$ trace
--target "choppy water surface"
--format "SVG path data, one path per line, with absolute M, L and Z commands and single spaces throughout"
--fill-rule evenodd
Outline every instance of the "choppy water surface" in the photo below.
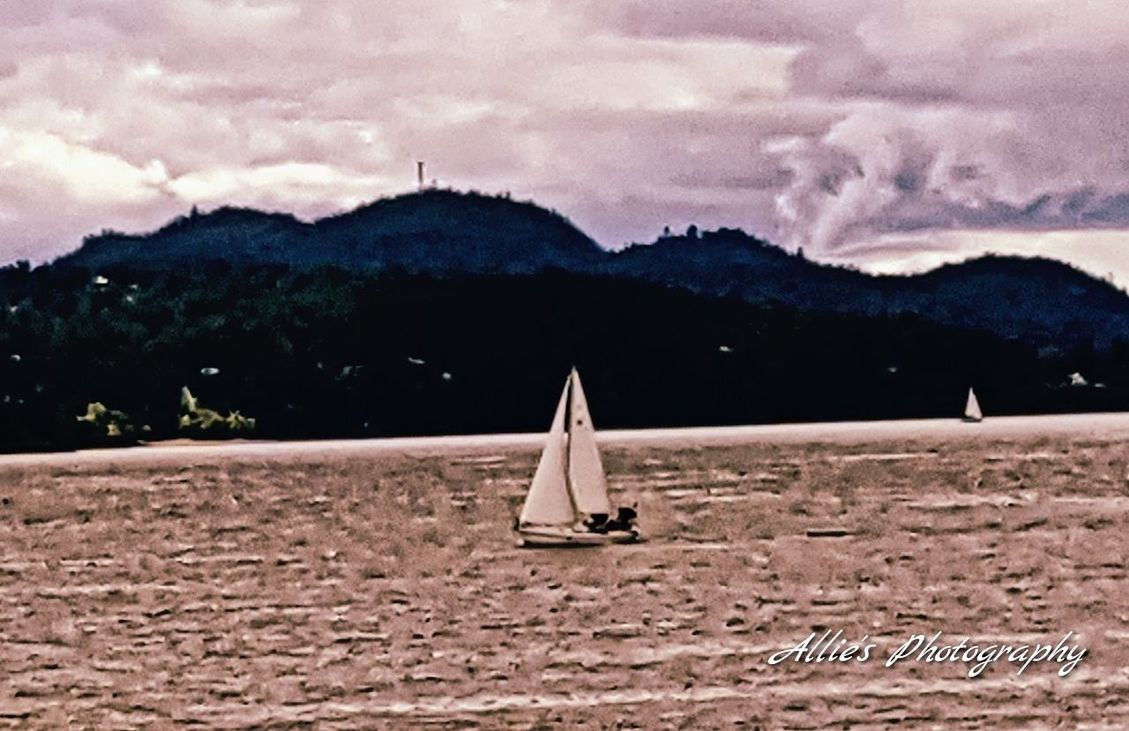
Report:
M 646 728 L 859 728 L 895 725 L 944 728 L 1125 727 L 1129 722 L 1129 623 L 1127 592 L 1129 466 L 1124 415 L 980 428 L 959 424 L 832 433 L 814 425 L 776 431 L 604 435 L 605 461 L 615 497 L 638 501 L 650 543 L 571 552 L 517 550 L 508 531 L 538 457 L 535 440 L 524 437 L 381 444 L 243 445 L 0 459 L 0 723 L 18 727 L 285 727 L 427 726 L 444 728 L 586 725 Z M 884 653 L 913 632 L 936 632 L 988 642 L 1055 641 L 1071 629 L 1090 652 L 1069 678 L 1058 678 L 1054 666 L 1034 665 L 1021 676 L 1003 662 L 973 681 L 962 664 L 881 666 Z M 869 663 L 767 665 L 767 655 L 826 627 L 877 642 L 879 657 Z

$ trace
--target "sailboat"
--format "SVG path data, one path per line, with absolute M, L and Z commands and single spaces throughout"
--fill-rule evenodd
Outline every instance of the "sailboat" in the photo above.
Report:
M 982 412 L 975 394 L 970 386 L 968 394 L 967 400 L 962 420 L 966 422 L 980 422 L 983 418 Z
M 605 475 L 595 440 L 595 432 L 578 373 L 574 367 L 566 380 L 543 451 L 516 526 L 520 545 L 532 547 L 570 546 L 594 546 L 612 543 L 630 543 L 639 539 L 638 531 L 631 525 L 634 510 L 620 508 L 620 518 L 609 520 L 611 509 Z

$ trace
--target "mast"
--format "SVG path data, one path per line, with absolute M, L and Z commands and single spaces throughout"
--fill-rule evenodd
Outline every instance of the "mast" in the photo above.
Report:
M 564 397 L 565 401 L 565 450 L 563 467 L 565 483 L 570 502 L 573 507 L 574 516 L 579 516 L 579 511 L 572 483 L 571 471 L 572 453 L 572 406 L 573 374 L 575 370 L 574 368 L 567 377 Z

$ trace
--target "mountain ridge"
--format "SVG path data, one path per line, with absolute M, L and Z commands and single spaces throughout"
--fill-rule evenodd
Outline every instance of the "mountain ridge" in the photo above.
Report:
M 146 234 L 126 234 L 112 231 L 87 237 L 79 249 L 56 259 L 54 263 L 92 268 L 125 264 L 141 268 L 160 268 L 179 263 L 220 260 L 233 264 L 282 264 L 299 269 L 333 264 L 349 270 L 369 270 L 392 266 L 427 273 L 532 273 L 551 266 L 570 268 L 604 252 L 596 242 L 555 212 L 504 197 L 432 189 L 377 200 L 348 211 L 305 222 L 288 213 L 225 206 L 207 213 L 192 212 Z M 536 248 L 526 245 L 532 239 L 538 240 Z
M 300 270 L 326 266 L 361 272 L 399 270 L 431 276 L 502 274 L 531 274 L 550 269 L 623 278 L 682 288 L 703 295 L 736 297 L 752 303 L 779 303 L 803 310 L 880 316 L 913 313 L 941 324 L 989 332 L 1042 346 L 1066 348 L 1085 341 L 1106 349 L 1117 339 L 1129 339 L 1129 294 L 1066 263 L 1048 258 L 987 255 L 917 274 L 869 274 L 851 268 L 812 261 L 738 229 L 696 230 L 615 251 L 605 249 L 561 214 L 505 196 L 429 189 L 377 200 L 345 212 L 306 222 L 289 214 L 228 207 L 181 217 L 150 233 L 129 235 L 112 232 L 86 238 L 81 248 L 51 264 L 96 269 L 116 267 L 161 269 L 216 259 L 235 266 L 280 265 Z

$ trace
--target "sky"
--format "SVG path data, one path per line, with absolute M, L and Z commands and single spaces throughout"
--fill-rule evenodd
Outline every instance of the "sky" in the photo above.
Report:
M 729 0 L 108 0 L 0 0 L 0 264 L 22 258 L 41 263 L 77 247 L 83 236 L 106 229 L 146 232 L 196 206 L 247 205 L 314 218 L 414 189 L 417 159 L 440 186 L 510 194 L 557 209 L 608 248 L 654 240 L 663 228 L 737 226 L 816 259 L 852 264 L 873 271 L 915 271 L 988 251 L 1057 257 L 1129 286 L 1129 5 L 1113 0 L 927 0 Z

